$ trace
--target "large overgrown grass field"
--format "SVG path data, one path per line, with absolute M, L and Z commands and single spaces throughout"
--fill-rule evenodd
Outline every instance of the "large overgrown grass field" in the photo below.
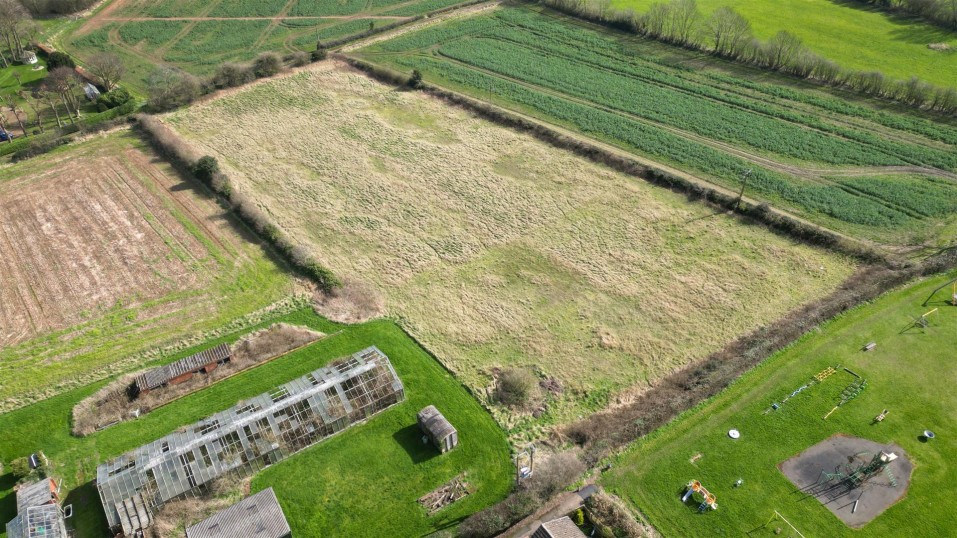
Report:
M 298 287 L 286 269 L 199 184 L 183 178 L 127 129 L 65 147 L 41 157 L 0 168 L 0 300 L 0 410 L 18 407 L 65 390 L 91 383 L 145 361 L 157 348 L 196 338 L 230 323 L 235 327 L 247 324 L 297 292 Z
M 731 7 L 750 22 L 756 37 L 765 40 L 781 30 L 785 30 L 801 38 L 806 46 L 815 52 L 845 67 L 862 71 L 879 71 L 892 78 L 905 79 L 915 76 L 939 86 L 957 87 L 957 54 L 930 49 L 928 44 L 945 43 L 957 48 L 957 33 L 913 18 L 895 16 L 853 0 L 844 1 L 824 0 L 696 0 L 704 18 L 723 5 Z M 654 0 L 612 0 L 611 5 L 623 9 L 633 9 L 638 12 L 646 11 Z
M 73 505 L 75 516 L 70 520 L 80 538 L 107 537 L 106 520 L 93 482 L 96 465 L 232 405 L 309 372 L 337 358 L 374 345 L 388 355 L 404 385 L 407 400 L 262 472 L 253 479 L 253 490 L 274 487 L 295 536 L 421 536 L 447 526 L 503 497 L 509 491 L 512 466 L 504 433 L 461 384 L 391 321 L 379 321 L 347 327 L 325 321 L 308 308 L 267 319 L 249 330 L 278 321 L 307 326 L 330 335 L 316 343 L 170 403 L 134 421 L 122 423 L 82 439 L 70 435 L 70 415 L 74 405 L 100 387 L 100 382 L 0 416 L 0 459 L 6 462 L 42 450 L 52 463 L 54 476 L 64 479 L 65 503 Z M 436 404 L 460 433 L 460 446 L 443 455 L 422 444 L 416 425 L 416 411 L 430 404 Z M 415 500 L 463 472 L 475 493 L 429 518 Z M 0 520 L 9 521 L 17 513 L 12 474 L 0 475 Z M 234 332 L 162 359 L 165 363 L 217 343 L 234 341 L 242 335 Z
M 894 244 L 936 243 L 943 235 L 951 237 L 957 208 L 957 126 L 851 103 L 817 90 L 754 81 L 766 77 L 754 70 L 721 71 L 703 66 L 699 55 L 626 34 L 615 33 L 550 12 L 508 6 L 485 14 L 431 26 L 360 50 L 359 56 L 407 72 L 417 68 L 427 80 L 580 132 L 737 191 L 748 169 L 746 193 L 845 233 Z M 881 180 L 869 181 L 858 176 L 883 175 Z M 900 191 L 910 192 L 902 204 Z
M 586 411 L 600 409 L 695 359 L 701 358 L 743 333 L 776 318 L 795 306 L 825 295 L 854 270 L 853 261 L 773 235 L 636 179 L 617 173 L 414 92 L 400 92 L 355 72 L 326 64 L 175 113 L 166 120 L 203 151 L 216 156 L 239 189 L 256 198 L 296 240 L 312 245 L 315 255 L 339 277 L 367 284 L 384 296 L 386 310 L 420 339 L 475 392 L 484 398 L 496 367 L 523 366 L 559 380 L 564 390 L 550 400 L 540 419 L 502 420 L 516 430 L 570 420 Z M 258 137 L 243 136 L 247 125 L 257 125 Z
M 605 485 L 640 509 L 665 536 L 773 536 L 778 527 L 795 536 L 780 519 L 764 528 L 776 509 L 805 536 L 951 536 L 957 501 L 950 493 L 957 478 L 957 464 L 954 460 L 957 397 L 952 389 L 957 370 L 953 355 L 957 346 L 957 307 L 949 305 L 951 287 L 941 290 L 927 306 L 921 306 L 933 289 L 956 277 L 957 273 L 918 282 L 851 311 L 819 328 L 738 380 L 730 388 L 629 448 L 602 479 Z M 814 498 L 804 498 L 776 466 L 837 432 L 901 446 L 915 467 L 905 497 L 860 530 L 851 530 Z M 763 412 L 826 368 L 840 364 L 867 379 L 867 388 L 855 399 L 843 405 L 825 421 L 821 418 L 835 406 L 838 395 L 854 379 L 840 368 L 836 374 L 794 396 L 775 411 Z M 691 479 L 698 479 L 717 496 L 718 510 L 701 515 L 678 499 L 683 486 Z M 926 330 L 912 327 L 914 318 L 937 307 Z M 927 443 L 919 439 L 925 429 L 945 433 Z M 877 425 L 872 420 L 884 409 L 890 410 L 885 420 Z M 734 441 L 727 436 L 730 428 L 740 429 L 741 437 Z M 875 341 L 878 347 L 865 353 L 861 347 Z M 739 477 L 745 481 L 740 488 L 733 487 Z M 866 490 L 861 502 L 868 502 Z
M 173 65 L 198 75 L 208 75 L 225 61 L 248 61 L 265 50 L 283 53 L 315 50 L 317 41 L 329 42 L 366 32 L 372 27 L 398 23 L 412 17 L 455 5 L 464 0 L 335 0 L 318 2 L 313 0 L 249 1 L 215 0 L 208 2 L 173 0 L 150 1 L 128 0 L 111 0 L 86 20 L 72 24 L 55 39 L 65 48 L 82 59 L 104 50 L 119 54 L 128 68 L 127 82 L 140 91 L 146 88 L 149 75 L 157 65 Z

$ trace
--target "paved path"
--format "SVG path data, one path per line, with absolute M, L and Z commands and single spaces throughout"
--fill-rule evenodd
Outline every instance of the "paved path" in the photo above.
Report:
M 527 538 L 543 523 L 566 515 L 581 507 L 586 499 L 598 491 L 597 486 L 590 484 L 574 492 L 565 492 L 550 501 L 540 509 L 501 534 L 497 538 Z

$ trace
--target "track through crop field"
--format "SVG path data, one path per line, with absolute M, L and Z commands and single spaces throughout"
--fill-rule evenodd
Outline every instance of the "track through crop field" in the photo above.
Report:
M 17 399 L 36 391 L 52 391 L 57 384 L 92 375 L 129 354 L 184 332 L 199 332 L 225 317 L 237 317 L 262 307 L 292 292 L 292 281 L 267 259 L 261 249 L 236 232 L 233 224 L 214 201 L 196 192 L 130 134 L 123 131 L 0 170 L 0 306 L 0 400 Z
M 749 169 L 748 192 L 840 231 L 897 244 L 933 240 L 934 233 L 923 233 L 929 227 L 947 228 L 954 215 L 918 215 L 901 206 L 892 180 L 874 183 L 866 192 L 831 178 L 836 175 L 855 174 L 862 169 L 886 176 L 921 173 L 931 181 L 942 179 L 941 185 L 914 190 L 915 202 L 953 204 L 957 197 L 957 127 L 912 116 L 877 110 L 833 98 L 820 91 L 756 82 L 744 76 L 682 65 L 697 59 L 696 55 L 630 36 L 616 34 L 545 11 L 508 7 L 480 15 L 429 27 L 360 49 L 357 54 L 371 61 L 407 71 L 417 68 L 431 81 L 578 131 L 670 165 L 686 169 L 728 188 L 738 190 L 744 172 Z
M 773 235 L 758 226 L 745 225 L 674 194 L 620 174 L 415 93 L 397 91 L 354 72 L 325 64 L 287 77 L 265 82 L 167 116 L 168 123 L 223 164 L 239 189 L 256 197 L 292 236 L 313 246 L 315 255 L 338 276 L 366 283 L 383 294 L 386 308 L 480 396 L 484 394 L 494 367 L 527 366 L 564 386 L 539 417 L 498 416 L 513 433 L 568 420 L 588 410 L 596 410 L 717 349 L 735 337 L 835 288 L 854 268 L 850 260 Z M 259 125 L 256 139 L 242 135 L 242 125 Z
M 65 48 L 84 58 L 103 50 L 121 54 L 129 70 L 129 82 L 141 90 L 145 87 L 149 74 L 156 65 L 174 65 L 198 75 L 207 75 L 225 61 L 247 61 L 264 51 L 289 52 L 314 50 L 317 40 L 336 40 L 367 31 L 370 27 L 396 23 L 411 17 L 455 5 L 464 0 L 338 0 L 317 2 L 309 0 L 214 0 L 207 2 L 176 0 L 147 1 L 141 0 L 112 0 L 112 2 L 83 22 L 73 26 L 61 40 Z

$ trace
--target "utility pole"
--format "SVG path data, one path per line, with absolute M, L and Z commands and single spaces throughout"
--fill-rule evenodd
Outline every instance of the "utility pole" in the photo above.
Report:
M 742 184 L 733 210 L 736 211 L 739 209 L 747 183 L 748 179 L 752 173 L 753 169 L 748 169 L 743 173 L 742 178 Z

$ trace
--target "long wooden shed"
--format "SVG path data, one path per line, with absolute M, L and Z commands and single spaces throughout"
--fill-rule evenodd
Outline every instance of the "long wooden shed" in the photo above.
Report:
M 134 382 L 134 391 L 138 396 L 165 385 L 182 383 L 188 380 L 195 374 L 200 372 L 209 373 L 220 365 L 230 361 L 232 355 L 230 348 L 227 344 L 221 344 L 215 347 L 204 350 L 198 353 L 163 366 L 152 369 L 137 377 Z
M 418 412 L 417 418 L 419 426 L 422 431 L 431 441 L 434 446 L 442 453 L 444 453 L 458 445 L 458 436 L 457 431 L 445 417 L 438 410 L 434 405 L 430 405 Z

